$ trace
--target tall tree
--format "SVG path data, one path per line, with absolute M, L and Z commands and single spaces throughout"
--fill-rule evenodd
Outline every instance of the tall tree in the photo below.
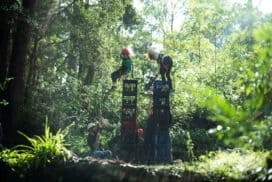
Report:
M 31 23 L 31 19 L 33 16 L 35 10 L 36 0 L 23 0 L 21 9 L 22 13 L 16 21 L 16 30 L 12 39 L 12 46 L 11 44 L 12 49 L 9 64 L 8 77 L 12 79 L 9 83 L 6 91 L 7 95 L 6 99 L 9 103 L 7 107 L 4 109 L 3 116 L 4 116 L 3 120 L 3 124 L 5 136 L 6 141 L 5 142 L 12 145 L 16 139 L 16 133 L 18 129 L 23 125 L 20 122 L 20 117 L 23 112 L 24 108 L 24 89 L 25 91 L 24 78 L 26 57 L 30 40 L 32 27 Z M 9 48 L 9 43 L 5 45 Z
M 1 23 L 0 32 L 0 78 L 0 84 L 3 85 L 7 75 L 8 67 L 8 57 L 9 59 L 10 46 L 8 46 L 8 44 L 10 39 L 11 27 L 11 23 L 13 18 L 16 17 L 15 10 L 12 9 L 12 7 L 16 7 L 16 1 L 12 0 L 5 0 L 0 2 L 0 15 L 1 13 L 0 20 L 0 25 Z

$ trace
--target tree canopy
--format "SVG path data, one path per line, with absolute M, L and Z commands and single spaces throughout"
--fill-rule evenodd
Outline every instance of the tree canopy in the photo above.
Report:
M 45 118 L 48 117 L 48 123 L 53 133 L 63 129 L 69 149 L 79 155 L 87 155 L 89 151 L 86 141 L 88 123 L 95 122 L 100 112 L 112 127 L 104 132 L 101 141 L 103 147 L 117 153 L 119 149 L 122 89 L 122 80 L 117 81 L 117 90 L 109 95 L 108 91 L 111 86 L 111 73 L 122 65 L 118 58 L 122 47 L 128 47 L 133 53 L 133 75 L 128 75 L 124 79 L 137 79 L 139 84 L 138 91 L 139 126 L 145 128 L 150 98 L 144 94 L 144 85 L 148 82 L 149 76 L 157 75 L 157 65 L 148 61 L 147 52 L 148 48 L 155 47 L 165 54 L 173 58 L 172 78 L 175 91 L 170 97 L 171 111 L 173 119 L 170 129 L 172 144 L 172 152 L 175 159 L 194 160 L 198 157 L 212 151 L 231 149 L 238 149 L 261 151 L 270 151 L 272 145 L 271 138 L 272 74 L 271 65 L 272 49 L 271 45 L 272 21 L 271 14 L 265 14 L 255 7 L 252 0 L 248 0 L 243 3 L 234 3 L 229 0 L 140 0 L 136 1 L 126 0 L 4 0 L 0 4 L 0 121 L 3 127 L 3 146 L 10 147 L 27 142 L 17 131 L 20 131 L 30 136 L 42 134 Z

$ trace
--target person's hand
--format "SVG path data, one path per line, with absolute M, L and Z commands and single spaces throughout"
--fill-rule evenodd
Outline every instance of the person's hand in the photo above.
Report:
M 100 115 L 98 117 L 99 122 L 102 122 L 104 118 L 102 117 L 104 116 Z

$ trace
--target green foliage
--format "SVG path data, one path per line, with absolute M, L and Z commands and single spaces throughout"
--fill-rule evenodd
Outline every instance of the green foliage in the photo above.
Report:
M 87 155 L 89 151 L 86 141 L 87 135 L 86 125 L 93 121 L 100 110 L 113 126 L 112 130 L 105 130 L 101 138 L 102 147 L 118 151 L 118 144 L 120 133 L 121 80 L 118 81 L 118 89 L 109 96 L 106 90 L 111 86 L 110 73 L 119 67 L 120 63 L 115 58 L 121 47 L 130 46 L 134 49 L 135 57 L 133 57 L 134 75 L 139 82 L 139 94 L 148 75 L 154 75 L 157 71 L 157 65 L 152 65 L 152 69 L 148 69 L 146 63 L 146 51 L 150 43 L 160 43 L 163 47 L 163 52 L 172 56 L 174 61 L 172 73 L 175 91 L 171 96 L 171 109 L 174 124 L 171 129 L 171 135 L 174 152 L 188 160 L 224 146 L 214 137 L 214 133 L 229 146 L 240 146 L 253 147 L 259 149 L 271 147 L 271 118 L 267 117 L 263 120 L 255 121 L 258 112 L 269 116 L 272 96 L 271 87 L 271 24 L 266 24 L 255 32 L 256 40 L 251 39 L 254 26 L 260 25 L 260 17 L 255 15 L 256 11 L 249 11 L 249 7 L 237 4 L 232 7 L 228 1 L 214 0 L 210 1 L 206 0 L 173 1 L 172 8 L 168 8 L 166 1 L 156 1 L 144 0 L 144 9 L 138 14 L 132 5 L 130 0 L 122 1 L 87 1 L 73 1 L 73 5 L 65 7 L 59 7 L 50 0 L 38 4 L 40 9 L 37 13 L 35 25 L 36 31 L 34 39 L 40 39 L 37 44 L 38 52 L 33 52 L 35 60 L 27 60 L 35 63 L 35 70 L 33 82 L 26 83 L 31 86 L 30 93 L 27 97 L 27 107 L 31 117 L 28 122 L 34 122 L 40 124 L 44 115 L 48 113 L 51 129 L 56 132 L 59 128 L 65 128 L 67 142 L 71 150 L 80 155 Z M 34 151 L 41 153 L 39 159 L 35 159 L 37 163 L 45 165 L 48 160 L 53 160 L 50 151 L 61 153 L 60 149 L 53 149 L 46 141 L 58 143 L 52 136 L 30 138 L 24 135 L 34 146 L 26 148 L 31 155 L 21 155 L 24 151 L 16 151 L 10 156 L 22 156 L 21 162 L 33 159 Z M 181 14 L 185 21 L 180 29 L 173 29 L 175 9 Z M 142 111 L 146 110 L 149 100 L 146 96 L 138 94 L 138 105 Z M 139 118 L 140 124 L 144 125 L 146 114 L 141 112 Z M 53 19 L 49 18 L 53 12 Z M 210 126 L 211 119 L 214 125 Z M 46 32 L 46 37 L 41 32 Z M 252 48 L 255 41 L 254 51 Z M 208 119 L 207 113 L 211 115 Z M 131 32 L 126 31 L 127 27 Z
M 30 142 L 30 146 L 26 145 L 19 145 L 11 149 L 7 149 L 3 150 L 0 154 L 1 159 L 10 165 L 10 166 L 15 168 L 19 171 L 21 170 L 25 172 L 30 169 L 43 168 L 47 166 L 64 164 L 71 155 L 65 148 L 63 137 L 60 129 L 54 136 L 50 131 L 50 126 L 49 128 L 47 119 L 46 118 L 45 127 L 45 132 L 43 136 L 30 137 L 20 132 L 20 134 L 26 138 Z
M 260 114 L 267 116 L 271 115 L 271 96 L 272 91 L 270 83 L 271 77 L 267 75 L 271 74 L 270 59 L 270 55 L 271 45 L 265 42 L 270 42 L 270 34 L 272 25 L 265 25 L 256 32 L 256 39 L 255 52 L 259 57 L 253 57 L 251 61 L 247 62 L 243 65 L 243 69 L 247 72 L 237 80 L 241 87 L 245 87 L 244 92 L 240 92 L 239 97 L 247 96 L 239 104 L 229 101 L 222 95 L 211 89 L 204 90 L 203 92 L 207 97 L 204 105 L 210 110 L 211 114 L 210 118 L 215 121 L 219 121 L 222 126 L 218 134 L 219 138 L 223 139 L 228 144 L 230 143 L 239 146 L 263 148 L 265 138 L 269 132 L 265 129 L 264 124 L 268 129 L 271 124 L 271 117 L 263 121 L 256 121 Z
M 195 157 L 193 149 L 194 151 L 194 145 L 189 132 L 187 130 L 186 135 L 186 144 L 187 152 L 189 156 L 189 159 L 194 160 L 195 160 Z
M 45 8 L 36 13 L 42 17 L 36 17 L 39 23 L 39 28 L 43 28 L 44 24 L 44 13 L 54 13 L 53 18 L 47 17 L 50 22 L 50 28 L 47 33 L 48 37 L 39 36 L 43 37 L 38 44 L 39 50 L 35 58 L 36 75 L 33 81 L 33 85 L 30 84 L 29 95 L 27 99 L 26 110 L 29 114 L 28 122 L 37 121 L 32 125 L 39 125 L 42 121 L 44 115 L 48 115 L 51 127 L 53 131 L 69 126 L 71 123 L 76 122 L 76 127 L 73 126 L 69 132 L 69 139 L 68 143 L 72 143 L 71 148 L 75 149 L 76 153 L 87 154 L 87 149 L 85 140 L 86 134 L 86 125 L 94 119 L 100 109 L 104 117 L 111 118 L 110 123 L 118 123 L 120 118 L 119 110 L 121 101 L 120 96 L 120 90 L 114 94 L 116 99 L 111 99 L 107 92 L 111 85 L 110 73 L 120 66 L 120 62 L 115 59 L 121 48 L 129 44 L 127 37 L 120 35 L 124 27 L 123 16 L 128 21 L 132 19 L 136 21 L 126 23 L 125 27 L 128 28 L 138 22 L 136 13 L 131 5 L 132 1 L 108 1 L 88 2 L 78 1 L 62 3 L 60 7 L 49 0 L 49 1 L 39 3 L 39 7 Z
M 65 140 L 67 144 L 67 148 L 75 153 L 79 155 L 88 155 L 89 153 L 89 148 L 87 144 L 87 129 L 80 124 L 76 124 L 76 122 L 72 122 L 69 126 L 66 127 L 63 131 L 65 138 Z
M 200 156 L 199 161 L 195 163 L 191 166 L 191 170 L 200 172 L 200 173 L 204 174 L 209 177 L 212 182 L 212 179 L 224 178 L 228 180 L 250 180 L 252 176 L 254 180 L 257 175 L 261 175 L 265 170 L 265 159 L 266 153 L 261 152 L 245 151 L 233 150 L 228 151 L 224 151 L 212 152 L 205 156 Z
M 123 15 L 123 22 L 126 28 L 131 28 L 132 30 L 133 26 L 134 28 L 138 26 L 134 26 L 136 25 L 140 23 L 139 18 L 138 16 L 137 18 L 137 14 L 134 8 L 131 4 L 129 4 L 125 7 L 125 11 Z
M 170 131 L 172 143 L 173 157 L 176 158 L 180 158 L 183 160 L 193 160 L 197 158 L 198 156 L 203 155 L 210 151 L 214 151 L 220 149 L 220 148 L 224 149 L 226 146 L 221 142 L 217 139 L 215 135 L 208 132 L 207 129 L 202 128 L 198 128 L 190 126 L 180 126 L 174 125 L 171 129 L 171 133 Z
M 1 151 L 0 156 L 1 160 L 5 161 L 11 167 L 19 171 L 21 171 L 26 172 L 29 168 L 30 170 L 31 164 L 32 159 L 33 161 L 34 156 L 33 154 L 27 151 L 23 150 L 7 149 L 3 149 L 5 150 Z
M 0 105 L 4 106 L 8 105 L 8 102 L 4 99 L 2 100 L 0 100 Z
M 8 81 L 9 82 L 14 79 L 10 78 L 6 78 L 4 82 L 2 83 L 0 83 L 0 93 L 4 92 L 7 88 Z M 4 106 L 8 105 L 8 101 L 4 99 L 3 99 L 1 100 L 0 101 L 0 107 L 1 105 Z

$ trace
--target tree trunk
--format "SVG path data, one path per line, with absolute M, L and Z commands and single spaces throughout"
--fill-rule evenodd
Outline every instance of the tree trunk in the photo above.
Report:
M 92 83 L 94 76 L 94 70 L 95 72 L 94 65 L 92 64 L 90 64 L 88 68 L 87 77 L 86 75 L 85 82 L 84 81 L 85 85 L 90 85 Z
M 36 36 L 33 43 L 34 45 L 30 56 L 29 57 L 29 63 L 28 67 L 26 83 L 25 90 L 25 97 L 24 104 L 27 104 L 28 100 L 29 96 L 30 98 L 31 88 L 33 87 L 34 83 L 34 78 L 36 70 L 36 64 L 37 56 L 38 44 L 39 40 L 37 36 L 36 34 Z
M 6 145 L 11 146 L 17 143 L 17 130 L 21 130 L 23 125 L 19 122 L 22 121 L 22 116 L 24 109 L 24 91 L 25 87 L 24 82 L 25 62 L 29 43 L 31 30 L 30 19 L 34 12 L 36 0 L 23 0 L 22 7 L 22 11 L 26 18 L 19 18 L 17 24 L 17 29 L 13 39 L 14 39 L 12 47 L 12 51 L 9 68 L 8 75 L 13 80 L 8 84 L 7 93 L 7 99 L 9 103 L 8 107 L 6 107 L 5 118 L 3 125 L 5 137 L 4 140 Z
M 7 76 L 8 69 L 9 63 L 9 55 L 11 46 L 9 45 L 10 41 L 11 30 L 12 28 L 10 23 L 12 19 L 13 19 L 17 16 L 12 17 L 12 12 L 10 11 L 11 7 L 15 4 L 15 0 L 3 0 L 5 1 L 1 1 L 0 6 L 0 34 L 0 102 L 4 100 L 3 99 L 7 100 L 7 93 L 5 89 L 6 83 L 5 83 Z M 4 121 L 6 121 L 6 114 L 5 116 L 6 107 L 0 104 L 0 122 L 2 123 L 3 127 L 5 129 L 5 125 Z M 2 136 L 5 137 L 5 136 L 6 135 Z
M 9 47 L 10 49 L 8 42 L 9 44 L 10 33 L 11 29 L 10 25 L 11 19 L 12 17 L 9 15 L 12 14 L 9 10 L 10 8 L 14 3 L 14 1 L 4 0 L 0 3 L 0 27 L 0 84 L 3 86 L 2 84 L 5 82 L 7 74 L 8 67 L 8 63 Z M 1 93 L 3 91 L 1 90 L 0 90 Z

